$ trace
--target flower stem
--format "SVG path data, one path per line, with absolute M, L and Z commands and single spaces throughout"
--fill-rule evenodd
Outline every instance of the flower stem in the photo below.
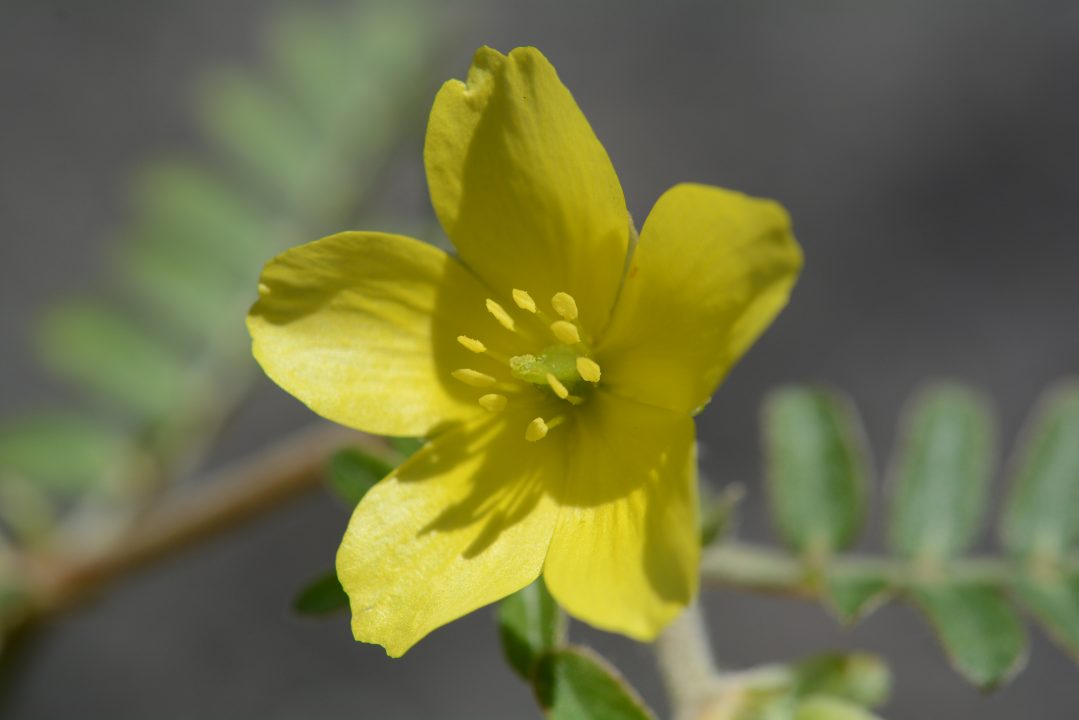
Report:
M 716 663 L 710 645 L 709 634 L 698 601 L 694 601 L 665 630 L 656 641 L 654 648 L 660 673 L 664 682 L 671 707 L 672 717 L 682 720 L 694 718 L 703 701 L 715 692 L 720 682 Z

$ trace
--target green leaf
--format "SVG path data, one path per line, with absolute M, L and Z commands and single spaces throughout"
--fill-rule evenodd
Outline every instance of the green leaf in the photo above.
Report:
M 115 428 L 109 427 L 105 423 L 69 413 L 42 413 L 8 421 L 0 430 L 0 475 L 16 475 L 51 492 L 60 493 L 78 492 L 91 487 L 101 487 L 128 459 L 129 441 Z
M 266 239 L 281 234 L 269 232 L 266 211 L 259 211 L 237 193 L 236 189 L 204 168 L 189 162 L 163 160 L 146 167 L 136 181 L 133 201 L 135 217 L 120 246 L 115 262 L 129 287 L 172 325 L 193 338 L 203 338 L 225 327 L 234 329 L 233 336 L 242 334 L 243 309 L 249 304 L 261 263 L 278 249 Z
M 1079 663 L 1079 576 L 1046 579 L 1022 578 L 1016 582 L 1014 588 L 1017 594 L 1049 636 L 1070 653 L 1074 660 Z
M 797 698 L 791 691 L 790 685 L 787 681 L 777 685 L 767 680 L 758 684 L 751 684 L 738 688 L 733 688 L 718 698 L 716 703 L 717 709 L 715 715 L 704 716 L 711 720 L 766 720 L 792 720 L 797 706 Z
M 886 601 L 893 591 L 892 585 L 888 577 L 877 570 L 843 566 L 835 566 L 828 569 L 823 579 L 823 588 L 829 607 L 841 622 L 848 624 L 855 622 L 863 618 Z
M 258 265 L 277 249 L 266 245 L 268 225 L 265 211 L 240 194 L 235 184 L 227 181 L 204 166 L 184 159 L 163 159 L 145 167 L 135 179 L 133 194 L 136 233 L 145 241 L 172 252 L 174 260 L 204 263 L 206 273 L 216 272 L 224 282 L 258 274 Z
M 265 80 L 238 69 L 217 70 L 206 78 L 198 96 L 199 115 L 206 132 L 226 152 L 243 165 L 249 179 L 261 185 L 274 199 L 293 201 L 303 188 L 317 180 L 312 171 L 317 132 L 305 119 L 294 101 Z
M 341 122 L 356 123 L 358 117 L 364 124 L 351 133 L 360 140 L 376 141 L 371 123 L 388 126 L 382 132 L 393 131 L 388 121 L 394 101 L 400 98 L 403 80 L 420 75 L 430 52 L 430 37 L 436 9 L 429 4 L 397 0 L 392 1 L 362 3 L 354 12 L 330 15 L 306 8 L 289 10 L 270 29 L 270 55 L 287 88 L 325 133 L 341 133 Z
M 222 284 L 210 281 L 200 268 L 185 262 L 178 262 L 158 245 L 132 240 L 124 245 L 117 258 L 118 270 L 124 277 L 125 286 L 138 301 L 142 302 L 167 324 L 168 330 L 185 339 L 193 339 L 201 342 L 213 335 L 214 330 L 226 324 L 242 327 L 242 305 L 235 293 L 238 283 L 227 288 Z M 230 312 L 229 307 L 234 307 L 236 312 Z
M 731 484 L 726 486 L 717 494 L 711 497 L 707 497 L 707 493 L 702 492 L 700 523 L 701 529 L 701 546 L 707 546 L 715 542 L 722 537 L 732 532 L 732 527 L 735 523 L 735 511 L 744 496 L 744 488 L 738 484 Z
M 799 704 L 794 720 L 879 720 L 879 716 L 867 710 L 863 707 L 842 698 L 821 695 L 808 698 Z
M 795 691 L 799 696 L 826 695 L 845 699 L 866 707 L 875 707 L 883 704 L 890 694 L 892 682 L 891 673 L 886 663 L 877 656 L 865 653 L 833 653 L 812 658 L 797 664 L 792 668 L 795 678 Z
M 393 467 L 381 459 L 373 456 L 357 448 L 347 448 L 337 452 L 332 456 L 329 464 L 328 481 L 330 487 L 349 508 L 355 507 L 369 490 L 378 482 L 393 471 Z
M 986 691 L 1008 681 L 1025 663 L 1027 651 L 1025 631 L 1020 619 L 996 587 L 977 584 L 940 584 L 914 587 L 909 590 L 911 597 L 930 622 L 955 669 L 969 681 Z
M 934 561 L 954 556 L 967 548 L 976 537 L 985 511 L 986 489 L 995 458 L 993 418 L 987 403 L 979 394 L 958 385 L 942 384 L 928 388 L 917 395 L 907 415 L 896 465 L 896 489 L 893 501 L 889 541 L 893 549 L 902 556 Z
M 141 417 L 161 416 L 174 411 L 183 394 L 184 366 L 168 349 L 124 316 L 102 304 L 92 301 L 71 301 L 54 307 L 44 318 L 40 329 L 39 350 L 44 363 L 59 375 L 86 388 L 120 407 Z
M 508 662 L 519 675 L 526 680 L 531 680 L 533 671 L 540 656 L 555 648 L 563 641 L 565 632 L 565 620 L 557 604 L 546 588 L 543 579 L 539 578 L 535 582 L 501 601 L 498 606 L 499 629 L 503 652 Z
M 792 387 L 774 392 L 766 401 L 763 415 L 768 484 L 774 521 L 788 545 L 801 552 L 817 555 L 847 546 L 855 537 L 862 523 L 867 490 L 867 456 L 859 421 L 852 406 L 837 394 L 819 389 Z
M 349 82 L 357 78 L 361 85 L 369 85 L 371 72 L 350 62 L 352 28 L 349 19 L 329 15 L 314 8 L 304 7 L 286 7 L 274 21 L 269 30 L 269 53 L 277 72 L 283 79 L 307 117 L 324 132 L 337 129 L 333 122 L 346 111 L 355 90 Z
M 1070 381 L 1053 388 L 1044 395 L 1025 432 L 1011 491 L 1003 512 L 1002 523 L 1002 543 L 1013 555 L 1032 556 L 1041 561 L 1055 561 L 1079 538 L 1079 518 L 1076 511 L 1079 504 L 1079 381 Z
M 322 616 L 349 610 L 349 599 L 342 587 L 335 572 L 330 571 L 309 583 L 293 600 L 293 608 L 296 613 L 301 615 Z
M 584 647 L 572 646 L 548 652 L 539 659 L 535 671 L 533 686 L 537 699 L 550 720 L 649 720 L 655 716 L 613 667 L 595 653 Z
M 409 458 L 423 447 L 426 441 L 422 438 L 402 437 L 388 437 L 387 440 L 392 449 L 405 459 Z

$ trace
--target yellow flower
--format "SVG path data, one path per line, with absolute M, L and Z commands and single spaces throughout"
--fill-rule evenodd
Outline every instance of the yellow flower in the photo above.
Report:
M 597 627 L 650 641 L 696 593 L 699 560 L 694 415 L 708 400 L 719 382 L 786 302 L 802 261 L 785 212 L 777 203 L 703 185 L 678 185 L 659 198 L 636 241 L 619 181 L 601 144 L 546 57 L 533 48 L 518 48 L 506 56 L 485 47 L 477 52 L 465 83 L 451 79 L 440 89 L 429 119 L 424 156 L 432 203 L 457 256 L 407 237 L 371 232 L 345 232 L 288 251 L 266 265 L 249 322 L 257 360 L 272 379 L 323 417 L 370 433 L 431 438 L 426 447 L 371 490 L 355 510 L 337 557 L 337 573 L 351 599 L 354 636 L 399 656 L 433 629 L 522 588 L 542 574 L 552 594 L 569 613 Z

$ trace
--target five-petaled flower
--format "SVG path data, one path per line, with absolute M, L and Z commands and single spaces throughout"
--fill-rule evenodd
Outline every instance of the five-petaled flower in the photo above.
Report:
M 721 379 L 784 305 L 803 261 L 784 210 L 776 203 L 705 185 L 679 184 L 659 198 L 637 237 L 609 157 L 547 59 L 534 48 L 518 48 L 506 56 L 485 47 L 476 54 L 466 82 L 451 80 L 440 89 L 429 119 L 424 155 L 431 202 L 458 255 L 406 237 L 370 232 L 346 232 L 289 250 L 266 265 L 249 322 L 256 358 L 271 378 L 322 416 L 360 430 L 392 436 L 425 436 L 430 443 L 370 491 L 355 510 L 337 557 L 337 573 L 351 600 L 354 636 L 399 656 L 430 631 L 543 577 L 552 594 L 570 614 L 600 628 L 651 640 L 696 594 L 699 555 L 694 415 L 705 405 Z

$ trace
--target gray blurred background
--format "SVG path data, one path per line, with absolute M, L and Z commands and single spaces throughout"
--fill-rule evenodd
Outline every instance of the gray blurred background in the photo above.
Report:
M 585 111 L 620 175 L 631 211 L 640 222 L 663 189 L 687 179 L 777 198 L 789 208 L 808 261 L 790 307 L 731 377 L 699 421 L 706 472 L 716 485 L 738 480 L 748 486 L 742 534 L 753 539 L 771 539 L 762 499 L 756 418 L 758 403 L 769 387 L 788 381 L 823 381 L 847 391 L 862 409 L 879 469 L 887 460 L 902 402 L 922 380 L 955 377 L 987 389 L 1000 411 L 1005 451 L 1040 390 L 1079 366 L 1079 4 L 970 0 L 945 3 L 769 2 L 465 3 L 451 12 L 428 96 L 443 78 L 463 76 L 476 46 L 537 45 L 551 59 Z M 316 622 L 292 617 L 288 606 L 297 588 L 331 562 L 347 516 L 338 504 L 319 494 L 125 582 L 98 601 L 59 620 L 32 646 L 0 707 L 9 718 L 512 718 L 538 715 L 526 689 L 501 662 L 490 608 L 437 631 L 399 661 L 351 640 L 345 617 Z M 187 110 L 192 81 L 203 68 L 224 61 L 258 66 L 260 24 L 271 7 L 254 1 L 165 3 L 0 1 L 0 284 L 0 410 L 9 415 L 60 393 L 26 348 L 34 312 L 55 295 L 97 286 L 124 209 L 120 189 L 139 160 L 163 149 L 200 150 Z M 898 684 L 885 714 L 893 718 L 1071 717 L 1078 694 L 1076 667 L 1036 630 L 1029 667 L 1010 686 L 984 697 L 950 671 L 926 626 L 906 608 L 890 607 L 845 631 L 815 606 L 760 596 L 710 590 L 704 599 L 721 662 L 731 668 L 842 647 L 880 652 L 892 661 Z M 264 381 L 214 456 L 223 460 L 312 420 L 299 404 Z M 648 648 L 577 626 L 572 634 L 609 656 L 662 714 L 665 706 Z M 427 211 L 418 129 L 393 162 L 383 200 L 399 210 Z M 882 530 L 878 503 L 862 546 L 878 549 Z

